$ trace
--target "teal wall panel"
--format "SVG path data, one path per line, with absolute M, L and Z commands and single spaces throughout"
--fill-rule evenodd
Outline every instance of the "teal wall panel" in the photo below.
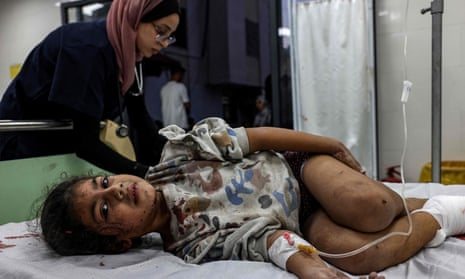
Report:
M 66 154 L 62 155 L 13 160 L 5 161 L 0 161 L 0 224 L 30 220 L 36 217 L 36 210 L 45 194 L 48 188 L 68 177 L 79 175 L 88 175 L 111 174 L 75 156 L 75 154 Z

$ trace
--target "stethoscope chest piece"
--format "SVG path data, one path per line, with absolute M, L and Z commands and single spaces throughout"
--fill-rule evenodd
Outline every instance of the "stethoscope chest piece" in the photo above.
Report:
M 122 137 L 127 137 L 129 134 L 129 130 L 127 125 L 123 124 L 121 124 L 119 128 L 116 131 L 116 133 L 119 137 L 124 138 Z

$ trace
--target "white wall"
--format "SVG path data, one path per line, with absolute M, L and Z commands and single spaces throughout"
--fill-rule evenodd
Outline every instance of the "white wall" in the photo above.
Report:
M 431 14 L 420 15 L 420 9 L 431 6 L 431 0 L 375 0 L 377 28 L 376 33 L 378 76 L 380 178 L 384 177 L 384 170 L 389 166 L 399 164 L 403 143 L 402 107 L 399 101 L 404 77 L 403 66 L 404 25 L 406 4 L 409 3 L 407 18 L 408 47 L 406 61 L 408 79 L 414 83 L 412 93 L 407 104 L 408 130 L 409 139 L 405 167 L 406 181 L 417 181 L 423 165 L 431 160 Z M 442 156 L 443 160 L 465 160 L 465 87 L 465 15 L 465 0 L 445 0 L 443 44 L 443 119 Z M 54 4 L 59 0 L 15 0 L 13 1 L 2 1 L 0 12 L 0 96 L 5 91 L 10 79 L 9 67 L 13 64 L 22 63 L 30 50 L 49 32 L 61 24 L 60 9 Z
M 0 10 L 0 97 L 6 89 L 10 80 L 10 65 L 22 63 L 31 49 L 51 31 L 61 24 L 60 9 L 55 4 L 58 0 L 12 0 L 8 1 L 2 1 L 2 6 Z
M 420 10 L 431 6 L 431 0 L 375 0 L 377 25 L 376 32 L 377 54 L 379 118 L 380 178 L 383 178 L 386 167 L 399 164 L 403 145 L 403 133 L 402 110 L 400 99 L 404 77 L 404 26 L 406 7 L 408 2 L 407 27 L 408 43 L 406 59 L 407 78 L 413 82 L 412 92 L 407 103 L 408 143 L 404 170 L 406 181 L 417 182 L 424 163 L 431 162 L 431 25 L 432 17 L 430 13 L 422 15 Z M 465 0 L 444 0 L 443 27 L 442 130 L 442 160 L 458 160 L 465 161 L 465 24 Z

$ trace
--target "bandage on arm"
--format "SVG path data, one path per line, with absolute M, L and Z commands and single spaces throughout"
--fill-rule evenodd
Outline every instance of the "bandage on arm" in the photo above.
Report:
M 285 232 L 274 241 L 268 250 L 268 255 L 270 260 L 275 264 L 284 270 L 287 270 L 286 265 L 289 258 L 296 253 L 302 251 L 308 253 L 308 254 L 317 253 L 317 250 L 308 242 L 294 233 L 289 232 Z
M 459 235 L 465 233 L 465 197 L 461 196 L 455 196 L 440 195 L 431 197 L 421 208 L 411 213 L 424 212 L 432 215 L 441 227 L 436 233 L 433 239 L 424 246 L 426 247 L 436 247 L 443 243 L 448 236 L 455 235 Z

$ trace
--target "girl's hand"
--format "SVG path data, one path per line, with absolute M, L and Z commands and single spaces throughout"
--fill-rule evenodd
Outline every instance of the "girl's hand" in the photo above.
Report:
M 287 266 L 288 271 L 295 274 L 299 279 L 347 279 L 352 278 L 343 272 L 335 268 L 326 265 L 321 258 L 314 254 L 310 255 L 304 253 L 299 252 L 290 257 Z M 384 275 L 380 275 L 376 272 L 371 272 L 368 276 L 364 276 L 358 277 L 361 279 L 385 279 Z
M 340 143 L 340 146 L 338 151 L 332 154 L 331 155 L 340 161 L 347 165 L 353 169 L 362 173 L 363 174 L 365 174 L 365 169 L 361 167 L 360 163 L 357 161 L 350 151 L 344 144 Z

